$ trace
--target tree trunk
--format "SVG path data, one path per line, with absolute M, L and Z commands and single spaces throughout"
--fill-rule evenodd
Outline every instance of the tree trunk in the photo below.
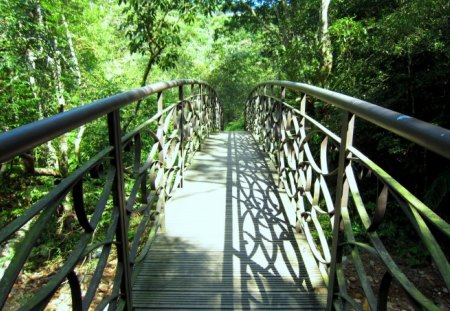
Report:
M 39 88 L 36 81 L 34 75 L 36 67 L 35 61 L 36 59 L 35 53 L 30 49 L 27 49 L 27 55 L 28 65 L 30 72 L 29 80 L 33 95 L 34 99 L 37 101 L 38 119 L 43 119 L 46 115 L 43 104 L 38 95 Z M 48 157 L 46 157 L 47 161 L 47 165 L 51 167 L 54 166 L 59 171 L 59 163 L 56 151 L 50 140 L 47 144 Z M 36 7 L 36 12 L 37 22 L 41 27 L 45 28 L 41 7 L 39 4 Z M 42 44 L 39 50 L 39 55 L 44 54 Z M 24 163 L 26 168 L 28 163 Z
M 62 74 L 61 61 L 62 57 L 58 45 L 58 40 L 55 36 L 52 41 L 53 58 L 48 57 L 49 67 L 53 69 L 54 89 L 55 95 L 57 99 L 58 111 L 60 114 L 66 110 L 66 103 L 64 95 L 64 85 L 62 79 Z M 66 177 L 69 171 L 68 164 L 68 141 L 67 134 L 62 134 L 58 140 L 59 156 L 57 158 L 59 171 L 62 177 Z M 67 195 L 61 205 L 63 213 L 58 220 L 59 226 L 57 230 L 58 235 L 64 233 L 64 226 L 66 219 L 72 217 L 74 213 L 71 202 Z
M 80 94 L 80 101 L 78 104 L 82 104 L 82 95 L 81 97 L 82 89 L 82 79 L 81 72 L 72 39 L 72 35 L 69 28 L 68 23 L 63 13 L 62 18 L 62 23 L 65 29 L 66 33 L 66 37 L 69 49 L 71 61 L 72 69 L 75 74 L 78 91 Z M 76 138 L 74 142 L 74 149 L 75 155 L 79 164 L 81 163 L 81 154 L 80 152 L 81 144 L 86 127 L 85 125 L 81 125 L 79 129 Z
M 328 13 L 330 2 L 332 0 L 321 0 L 320 19 L 320 39 L 322 59 L 321 74 L 320 82 L 322 86 L 325 86 L 329 75 L 330 75 L 332 68 L 332 62 L 333 62 L 331 41 L 329 37 L 328 28 Z
M 291 45 L 292 39 L 292 27 L 290 18 L 291 18 L 290 14 L 292 7 L 292 5 L 288 4 L 286 0 L 282 0 L 281 3 L 281 10 L 279 13 L 277 8 L 275 11 L 279 22 L 280 35 L 283 41 L 281 42 L 283 46 L 284 46 L 286 51 L 290 50 L 292 43 Z
M 66 104 L 64 96 L 64 87 L 62 83 L 61 76 L 61 62 L 60 51 L 56 50 L 55 69 L 54 75 L 56 83 L 56 92 L 58 104 L 58 109 L 60 113 L 65 111 L 66 107 Z M 66 176 L 68 172 L 68 146 L 67 135 L 63 134 L 60 139 L 60 150 L 61 154 L 60 159 L 60 171 L 63 176 Z M 57 39 L 54 40 L 55 48 L 57 48 Z
M 64 15 L 62 15 L 62 23 L 65 29 L 66 33 L 66 38 L 68 45 L 70 54 L 72 69 L 76 76 L 77 86 L 81 88 L 81 73 L 78 60 L 75 51 L 72 39 L 72 35 L 69 28 L 67 21 Z
M 27 49 L 27 56 L 28 66 L 30 74 L 29 77 L 29 81 L 33 97 L 37 102 L 38 119 L 42 119 L 43 117 L 43 110 L 42 103 L 39 99 L 38 93 L 38 89 L 36 84 L 36 80 L 34 76 L 35 68 L 36 70 L 35 60 L 36 58 L 34 53 L 31 49 Z
M 31 175 L 48 176 L 61 177 L 61 175 L 59 171 L 54 170 L 46 168 L 36 168 L 35 165 L 35 160 L 33 155 L 29 153 L 24 153 L 20 155 L 20 157 L 23 162 L 25 169 L 26 173 L 30 174 Z
M 156 56 L 151 55 L 149 60 L 145 69 L 141 84 L 141 86 L 145 86 L 147 84 L 147 80 L 152 67 L 154 64 Z M 139 111 L 142 101 L 143 100 L 139 100 L 136 104 L 136 106 L 133 114 L 126 123 L 123 127 L 123 132 L 127 132 L 126 131 L 131 123 L 137 115 Z
M 147 80 L 152 67 L 154 63 L 155 58 L 152 56 L 151 56 L 147 64 L 146 68 L 144 72 L 143 78 L 141 84 L 141 86 L 145 86 L 147 84 Z
M 65 110 L 66 104 L 64 96 L 64 89 L 61 77 L 61 53 L 58 49 L 57 39 L 55 37 L 52 41 L 54 56 L 52 54 L 53 58 L 49 56 L 47 58 L 49 66 L 53 72 L 53 78 L 55 83 L 54 87 L 55 95 L 57 99 L 57 108 L 59 113 L 64 112 Z M 52 152 L 54 156 L 55 163 L 55 167 L 60 171 L 62 176 L 66 176 L 68 171 L 68 153 L 67 136 L 68 135 L 64 134 L 60 137 L 58 145 L 59 153 L 59 158 L 58 154 L 51 143 L 49 144 L 50 148 L 54 148 Z

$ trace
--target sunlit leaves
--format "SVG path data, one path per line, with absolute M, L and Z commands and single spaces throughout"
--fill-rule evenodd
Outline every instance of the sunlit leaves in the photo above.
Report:
M 329 32 L 334 43 L 334 46 L 338 48 L 339 53 L 345 53 L 349 48 L 356 47 L 363 48 L 367 43 L 367 30 L 361 22 L 349 17 L 343 17 L 333 22 L 329 29 Z
M 172 0 L 160 0 L 156 1 L 142 0 L 134 0 L 122 1 L 119 2 L 125 4 L 124 12 L 126 16 L 125 22 L 121 25 L 129 41 L 129 47 L 131 52 L 149 56 L 151 64 L 159 63 L 164 68 L 170 68 L 174 66 L 178 58 L 178 51 L 175 49 L 181 45 L 181 39 L 179 35 L 181 24 L 191 24 L 199 13 L 208 14 L 214 10 L 215 6 L 215 0 L 204 1 Z

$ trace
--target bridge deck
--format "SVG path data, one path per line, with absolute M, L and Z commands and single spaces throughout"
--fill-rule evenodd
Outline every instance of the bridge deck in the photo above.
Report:
M 166 207 L 166 228 L 164 233 L 159 233 L 143 265 L 133 289 L 133 300 L 135 309 L 272 309 L 324 309 L 326 301 L 326 290 L 316 265 L 302 236 L 295 233 L 288 221 L 294 216 L 287 203 L 283 209 L 284 195 L 276 190 L 272 171 L 267 160 L 259 150 L 250 134 L 242 132 L 213 134 L 205 143 L 186 173 L 184 188 L 178 190 Z

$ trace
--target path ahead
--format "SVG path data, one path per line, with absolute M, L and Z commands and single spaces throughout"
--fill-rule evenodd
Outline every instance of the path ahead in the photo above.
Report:
M 295 233 L 288 219 L 294 217 L 293 211 L 283 207 L 284 196 L 277 191 L 267 160 L 258 149 L 251 135 L 243 132 L 213 134 L 205 143 L 186 173 L 184 188 L 178 190 L 166 207 L 166 233 L 159 233 L 146 259 L 133 290 L 133 301 L 136 309 L 236 309 L 283 309 L 324 309 L 326 302 L 326 289 L 308 248 L 300 235 Z

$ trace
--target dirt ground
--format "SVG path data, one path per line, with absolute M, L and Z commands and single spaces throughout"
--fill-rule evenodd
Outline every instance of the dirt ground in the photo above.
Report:
M 406 275 L 418 288 L 421 292 L 443 310 L 450 311 L 450 294 L 435 265 L 431 264 L 427 266 L 419 268 L 410 268 L 406 266 L 399 266 Z M 355 268 L 350 259 L 344 260 L 344 269 L 347 280 L 347 289 L 352 297 L 356 297 L 357 301 L 363 304 L 365 310 L 370 310 L 364 297 L 362 289 L 358 281 L 358 276 Z M 370 282 L 375 293 L 377 293 L 380 285 L 381 280 L 386 270 L 383 264 L 368 254 L 360 254 Z M 408 310 L 414 310 L 404 291 L 395 281 L 392 282 L 388 298 L 388 310 L 399 311 Z

